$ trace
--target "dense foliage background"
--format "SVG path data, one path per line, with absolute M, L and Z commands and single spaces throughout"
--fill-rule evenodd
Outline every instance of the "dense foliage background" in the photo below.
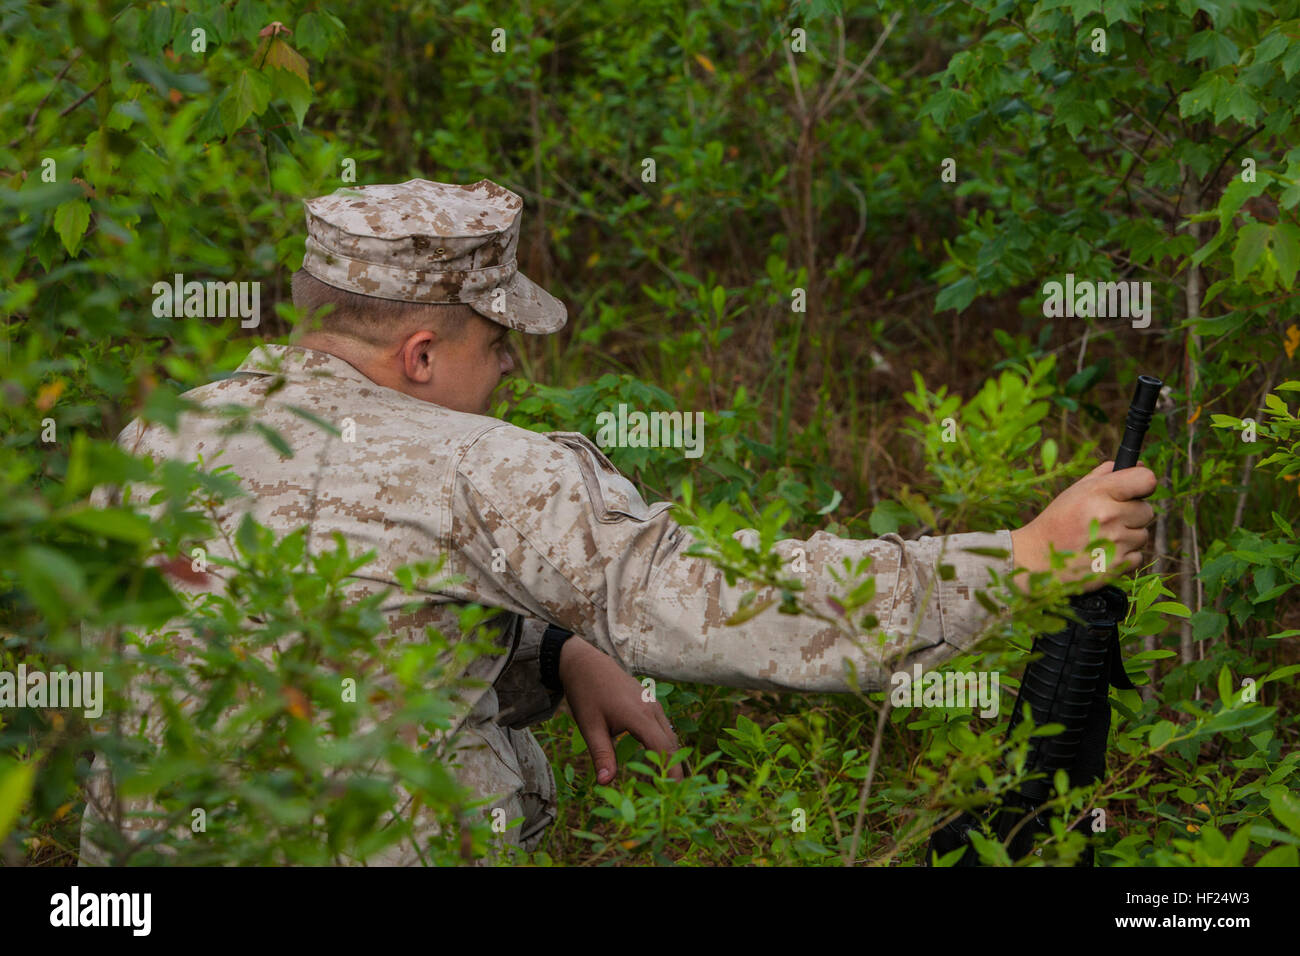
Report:
M 126 678 L 120 647 L 181 615 L 213 638 L 206 665 L 228 702 L 236 687 L 257 687 L 240 719 L 268 731 L 240 744 L 210 718 L 179 713 L 160 752 L 121 722 L 93 742 L 80 712 L 0 709 L 0 842 L 6 862 L 75 863 L 88 750 L 112 754 L 185 825 L 195 804 L 213 807 L 205 837 L 158 847 L 119 842 L 116 861 L 318 862 L 390 839 L 374 829 L 400 783 L 446 816 L 449 836 L 430 862 L 473 859 L 492 841 L 467 798 L 435 762 L 404 759 L 392 733 L 361 733 L 364 715 L 327 705 L 321 675 L 378 632 L 377 610 L 334 600 L 361 555 L 314 555 L 249 526 L 240 532 L 239 597 L 197 607 L 173 592 L 228 480 L 178 465 L 154 469 L 111 445 L 133 416 L 174 423 L 184 391 L 232 370 L 255 342 L 284 339 L 297 321 L 287 284 L 303 255 L 302 200 L 351 183 L 496 180 L 526 197 L 521 268 L 570 306 L 563 333 L 527 341 L 498 413 L 525 427 L 595 431 L 595 412 L 618 404 L 705 412 L 705 457 L 691 461 L 672 449 L 612 449 L 611 456 L 653 499 L 689 499 L 688 519 L 739 575 L 774 581 L 763 553 L 726 552 L 729 530 L 748 525 L 779 535 L 930 534 L 1015 527 L 1115 448 L 1136 375 L 1157 374 L 1171 387 L 1143 454 L 1162 479 L 1152 563 L 1132 580 L 1125 654 L 1142 692 L 1117 692 L 1107 779 L 1059 799 L 1077 817 L 1105 808 L 1099 862 L 1114 865 L 1298 864 L 1297 607 L 1297 270 L 1300 266 L 1300 3 L 1064 0 L 947 3 L 587 2 L 330 4 L 246 1 L 124 4 L 0 2 L 0 176 L 4 438 L 0 453 L 0 667 L 104 669 L 113 688 Z M 659 684 L 658 692 L 692 754 L 687 782 L 669 783 L 623 738 L 615 786 L 595 786 L 577 729 L 563 713 L 538 730 L 561 783 L 562 817 L 533 862 L 919 863 L 932 827 L 1015 780 L 1001 756 L 1014 680 L 1046 599 L 1038 598 L 957 666 L 1004 669 L 1002 717 L 889 709 L 882 696 L 821 698 Z M 156 317 L 151 287 L 176 275 L 261 283 L 261 324 Z M 1066 277 L 1151 281 L 1152 320 L 1044 317 L 1042 285 Z M 433 652 L 384 661 L 405 687 L 401 725 L 436 730 L 455 674 Z M 146 481 L 163 488 L 157 517 L 88 500 L 93 486 Z M 161 656 L 154 661 L 159 701 L 193 688 Z M 1072 862 L 1081 838 L 1057 833 L 1035 865 Z M 295 632 L 303 652 L 268 663 L 248 653 Z M 83 626 L 112 636 L 104 648 L 81 644 Z M 382 755 L 395 767 L 389 778 L 362 772 Z M 257 828 L 252 841 L 224 829 L 235 818 Z M 1010 863 L 997 845 L 981 845 L 986 860 Z

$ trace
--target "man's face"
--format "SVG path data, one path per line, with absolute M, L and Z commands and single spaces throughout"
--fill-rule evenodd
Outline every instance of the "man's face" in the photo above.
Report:
M 474 314 L 459 338 L 437 342 L 434 348 L 434 366 L 432 380 L 422 388 L 419 397 L 454 410 L 481 415 L 489 414 L 491 406 L 491 396 L 503 376 L 515 368 L 507 337 L 510 329 Z

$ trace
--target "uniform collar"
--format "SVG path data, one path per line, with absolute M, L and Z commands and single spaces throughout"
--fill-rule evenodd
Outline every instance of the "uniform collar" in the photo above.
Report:
M 237 373 L 260 375 L 283 375 L 287 378 L 335 378 L 375 385 L 368 377 L 344 360 L 329 353 L 293 345 L 265 344 L 253 349 L 237 369 Z

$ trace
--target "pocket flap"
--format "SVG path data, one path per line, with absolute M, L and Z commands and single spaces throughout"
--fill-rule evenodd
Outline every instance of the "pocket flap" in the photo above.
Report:
M 576 451 L 589 496 L 597 509 L 598 520 L 609 523 L 630 519 L 644 522 L 672 506 L 670 502 L 659 502 L 652 506 L 647 505 L 631 481 L 621 474 L 599 448 L 584 435 L 574 432 L 549 432 L 546 437 Z

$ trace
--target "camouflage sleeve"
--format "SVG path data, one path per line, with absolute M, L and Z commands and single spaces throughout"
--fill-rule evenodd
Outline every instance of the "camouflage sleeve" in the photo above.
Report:
M 991 572 L 1008 576 L 1013 566 L 1010 531 L 966 533 L 908 541 L 894 534 L 871 540 L 842 539 L 820 531 L 804 541 L 787 539 L 774 546 L 791 567 L 801 551 L 805 602 L 828 618 L 839 613 L 834 598 L 850 589 L 837 583 L 831 572 L 869 555 L 876 593 L 855 615 L 874 614 L 883 630 L 884 639 L 855 640 L 845 629 L 808 615 L 786 616 L 770 608 L 736 626 L 726 624 L 751 586 L 727 584 L 723 572 L 704 559 L 685 555 L 692 535 L 670 518 L 668 501 L 649 506 L 592 442 L 574 432 L 540 435 L 505 425 L 487 433 L 464 453 L 456 475 L 449 551 L 477 571 L 468 593 L 472 599 L 559 623 L 615 657 L 626 671 L 663 678 L 762 689 L 840 692 L 853 688 L 845 662 L 851 662 L 864 689 L 887 686 L 890 673 L 920 664 L 930 670 L 975 643 L 990 614 L 975 597 L 980 588 L 995 598 Z M 1001 549 L 1001 557 L 969 549 Z M 494 574 L 480 573 L 491 565 L 502 569 Z
M 496 719 L 498 723 L 519 730 L 548 719 L 553 715 L 563 697 L 563 693 L 552 693 L 542 683 L 540 674 L 539 651 L 543 634 L 548 626 L 546 622 L 532 618 L 522 618 L 520 624 L 521 634 L 519 644 L 510 663 L 497 680 L 495 686 L 500 706 Z

